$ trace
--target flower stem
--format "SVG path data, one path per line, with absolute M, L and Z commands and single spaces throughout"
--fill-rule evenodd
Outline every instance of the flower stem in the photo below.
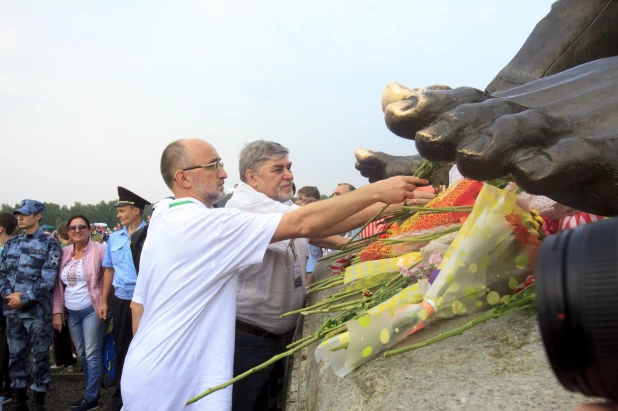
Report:
M 338 346 L 334 347 L 328 350 L 332 352 L 342 350 L 347 349 L 349 345 L 349 343 L 345 343 Z
M 385 244 L 392 245 L 396 244 L 403 243 L 424 242 L 433 240 L 441 237 L 447 234 L 461 230 L 462 225 L 456 225 L 456 226 L 430 234 L 421 235 L 421 236 L 405 238 L 393 239 L 389 239 L 383 240 Z
M 472 206 L 462 206 L 440 207 L 430 208 L 419 206 L 405 206 L 401 208 L 407 211 L 411 211 L 423 213 L 438 213 L 461 212 L 471 212 L 473 208 Z
M 370 224 L 380 217 L 385 210 L 391 205 L 389 204 L 385 204 L 378 213 L 374 215 L 371 219 L 364 224 L 361 228 L 341 249 L 346 250 L 349 244 Z
M 341 281 L 342 277 L 338 276 L 333 276 L 327 278 L 323 280 L 321 280 L 311 284 L 307 287 L 307 291 L 314 290 L 312 289 L 319 288 L 328 284 L 337 282 Z
M 342 326 L 335 329 L 331 331 L 324 335 L 324 338 L 328 338 L 327 339 L 344 332 L 347 331 L 347 327 L 346 325 L 342 325 Z
M 357 290 L 347 292 L 338 296 L 334 298 L 333 297 L 326 299 L 311 306 L 288 312 L 279 317 L 282 318 L 292 315 L 300 313 L 304 311 L 311 310 L 320 307 L 328 305 L 332 303 L 349 297 L 355 294 L 362 294 Z
M 189 405 L 198 401 L 208 395 L 224 388 L 258 371 L 266 368 L 272 364 L 295 353 L 297 351 L 319 340 L 319 335 L 317 335 L 312 338 L 297 346 L 283 353 L 276 355 L 269 360 L 241 374 L 226 382 L 209 389 L 198 395 L 188 400 L 185 405 Z
M 476 325 L 486 322 L 491 319 L 497 318 L 513 311 L 524 309 L 535 302 L 534 284 L 518 294 L 510 298 L 505 304 L 493 308 L 487 312 L 473 319 L 467 323 L 459 327 L 423 341 L 409 346 L 393 350 L 386 351 L 383 356 L 387 357 L 403 353 L 427 346 L 450 337 L 461 334 Z
M 313 288 L 309 290 L 307 290 L 307 293 L 309 293 L 324 290 L 332 288 L 343 284 L 344 283 L 344 279 L 342 278 L 337 281 L 333 282 L 322 286 L 322 287 L 317 288 Z

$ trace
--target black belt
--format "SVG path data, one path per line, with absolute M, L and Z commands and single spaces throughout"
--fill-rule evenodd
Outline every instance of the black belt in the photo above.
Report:
M 280 336 L 260 328 L 243 322 L 237 319 L 235 325 L 236 331 L 244 332 L 261 337 L 263 336 L 267 336 L 274 339 L 280 339 Z

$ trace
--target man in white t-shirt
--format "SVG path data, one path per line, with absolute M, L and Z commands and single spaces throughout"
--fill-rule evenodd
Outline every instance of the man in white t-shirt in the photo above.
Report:
M 357 189 L 358 194 L 312 204 L 285 214 L 256 214 L 236 210 L 211 208 L 224 194 L 223 183 L 227 176 L 215 147 L 202 140 L 181 140 L 172 143 L 164 150 L 161 161 L 161 172 L 165 182 L 173 191 L 175 199 L 160 205 L 154 213 L 141 256 L 140 269 L 132 304 L 134 324 L 138 327 L 125 361 L 122 388 L 125 411 L 229 410 L 231 406 L 231 386 L 184 408 L 186 401 L 207 389 L 232 378 L 235 327 L 237 270 L 249 265 L 260 263 L 269 244 L 292 238 L 322 238 L 327 229 L 375 202 L 397 203 L 414 196 L 414 183 L 424 183 L 413 177 L 397 177 Z

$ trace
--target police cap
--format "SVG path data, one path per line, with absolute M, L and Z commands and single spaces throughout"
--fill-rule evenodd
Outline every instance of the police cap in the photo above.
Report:
M 132 205 L 141 209 L 144 209 L 146 205 L 150 205 L 151 203 L 134 193 L 124 187 L 118 186 L 117 191 L 118 189 L 118 197 L 117 202 L 113 207 L 120 207 L 130 205 Z

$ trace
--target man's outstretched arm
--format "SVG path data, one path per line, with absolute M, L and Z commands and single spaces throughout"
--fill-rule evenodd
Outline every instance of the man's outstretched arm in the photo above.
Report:
M 325 231 L 325 235 L 328 236 L 347 232 L 360 227 L 363 225 L 376 215 L 386 204 L 382 203 L 376 203 L 365 208 L 359 212 L 347 218 L 341 222 L 331 227 Z M 408 199 L 407 204 L 411 206 L 421 206 L 426 204 L 435 198 L 435 194 L 416 190 L 412 199 Z M 383 213 L 383 216 L 398 210 L 403 206 L 403 202 L 400 203 L 389 205 Z
M 426 180 L 408 176 L 397 176 L 362 187 L 348 194 L 310 204 L 288 213 L 284 214 L 270 242 L 279 241 L 292 238 L 320 238 L 328 236 L 332 227 L 375 203 L 396 204 L 401 203 L 405 200 L 414 198 L 415 184 L 427 184 Z M 372 217 L 370 215 L 365 221 L 361 222 L 359 226 Z

